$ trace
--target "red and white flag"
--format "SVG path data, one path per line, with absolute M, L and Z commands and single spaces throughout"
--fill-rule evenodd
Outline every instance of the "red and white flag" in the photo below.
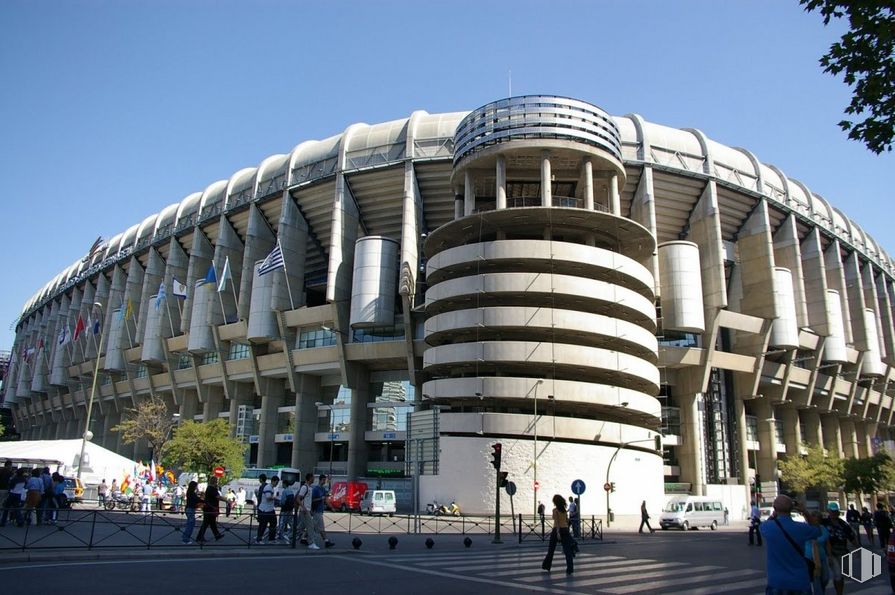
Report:
M 76 341 L 80 338 L 81 335 L 84 331 L 86 327 L 83 319 L 80 315 L 77 320 L 76 326 L 74 331 L 73 340 Z

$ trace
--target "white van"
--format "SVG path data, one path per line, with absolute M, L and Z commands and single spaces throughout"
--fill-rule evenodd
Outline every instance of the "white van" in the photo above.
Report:
M 396 498 L 394 490 L 369 490 L 364 493 L 360 506 L 361 514 L 387 514 L 391 517 L 396 511 Z
M 666 530 L 670 527 L 675 527 L 684 530 L 700 527 L 708 527 L 715 531 L 724 521 L 724 507 L 721 501 L 710 497 L 688 496 L 676 496 L 668 502 L 660 517 L 659 522 L 661 529 Z

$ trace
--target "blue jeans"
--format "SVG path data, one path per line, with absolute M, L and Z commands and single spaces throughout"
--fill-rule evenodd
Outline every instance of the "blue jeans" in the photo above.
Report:
M 182 536 L 182 541 L 187 544 L 191 539 L 192 533 L 195 527 L 196 521 L 195 516 L 196 512 L 195 509 L 185 509 L 186 519 L 186 524 L 183 531 Z

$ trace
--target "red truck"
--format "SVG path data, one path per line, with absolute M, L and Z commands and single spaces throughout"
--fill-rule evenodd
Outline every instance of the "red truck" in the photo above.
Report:
M 327 508 L 331 511 L 360 511 L 360 506 L 362 498 L 368 488 L 367 484 L 362 482 L 353 482 L 339 481 L 333 483 L 330 493 L 327 500 Z

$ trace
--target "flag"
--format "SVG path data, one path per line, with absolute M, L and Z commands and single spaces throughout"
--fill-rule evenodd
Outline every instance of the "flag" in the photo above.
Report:
M 83 263 L 86 263 L 92 260 L 95 255 L 99 250 L 103 248 L 105 244 L 102 236 L 99 236 L 92 245 L 86 256 L 82 260 Z
M 208 283 L 215 283 L 217 280 L 215 270 L 213 262 L 209 268 L 204 281 Z
M 96 335 L 100 333 L 101 327 L 101 322 L 98 316 L 97 318 L 93 323 L 92 329 L 93 335 Z
M 187 298 L 187 286 L 181 283 L 175 278 L 173 278 L 173 290 L 172 292 L 174 296 Z
M 149 480 L 153 483 L 156 479 L 156 468 L 155 464 L 154 459 L 151 459 L 151 461 L 149 469 Z
M 258 269 L 259 276 L 266 274 L 280 268 L 285 268 L 285 265 L 280 244 L 278 242 L 277 245 L 270 253 L 261 264 Z
M 42 336 L 39 340 L 37 348 L 38 351 L 42 351 L 43 350 L 45 346 L 43 337 Z
M 227 281 L 232 278 L 229 261 L 229 256 L 227 256 L 225 260 L 225 264 L 223 269 L 217 291 L 220 293 L 224 291 L 226 287 Z
M 159 287 L 155 305 L 155 309 L 158 311 L 160 308 L 161 302 L 166 299 L 166 291 L 165 286 L 163 281 Z
M 79 315 L 76 325 L 73 338 L 74 342 L 78 340 L 85 329 L 85 324 L 83 318 Z
M 25 359 L 26 363 L 30 365 L 31 364 L 31 360 L 35 353 L 36 353 L 36 349 L 33 347 L 27 349 L 26 353 L 26 357 Z
M 63 327 L 58 336 L 57 343 L 59 346 L 63 346 L 69 342 L 71 337 L 70 336 L 69 330 L 67 327 Z
M 133 316 L 133 306 L 132 302 L 130 298 L 128 298 L 127 305 L 124 315 L 124 320 L 128 320 L 129 318 Z

